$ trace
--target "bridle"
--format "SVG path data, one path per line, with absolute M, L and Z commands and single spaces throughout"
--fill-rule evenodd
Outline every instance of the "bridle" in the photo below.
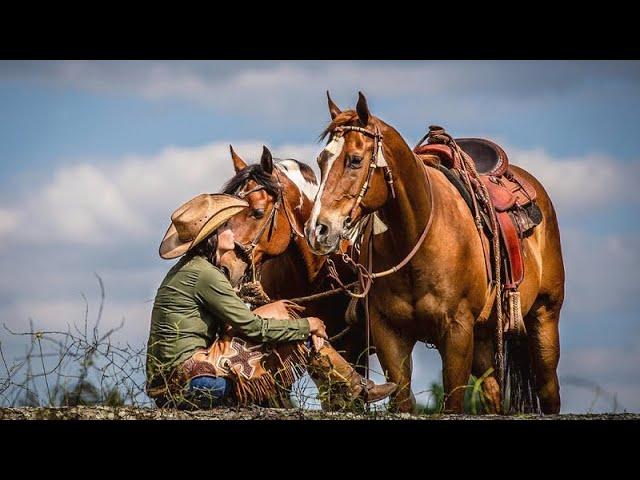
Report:
M 383 135 L 376 125 L 374 132 L 365 128 L 354 126 L 338 126 L 333 131 L 332 141 L 343 136 L 346 131 L 354 131 L 374 139 L 374 145 L 365 182 L 363 184 L 347 219 L 346 230 L 350 227 L 357 209 L 360 205 L 369 188 L 372 176 L 375 169 L 381 167 L 384 171 L 384 175 L 393 198 L 395 198 L 395 192 L 392 173 L 384 157 L 383 150 Z
M 348 254 L 343 253 L 342 260 L 353 268 L 357 273 L 360 292 L 352 292 L 341 281 L 333 261 L 327 257 L 327 264 L 329 268 L 329 274 L 354 301 L 364 299 L 366 352 L 370 352 L 370 337 L 369 294 L 374 278 L 380 278 L 395 273 L 406 265 L 418 251 L 425 239 L 433 221 L 434 199 L 432 183 L 422 162 L 413 154 L 414 158 L 422 168 L 428 188 L 431 206 L 428 220 L 416 244 L 400 263 L 385 271 L 373 273 L 373 220 L 369 214 L 366 222 L 369 230 L 366 266 L 359 261 L 354 261 Z M 356 211 L 369 189 L 372 175 L 376 168 L 383 168 L 384 176 L 392 197 L 396 198 L 392 173 L 383 153 L 383 135 L 376 124 L 373 131 L 365 128 L 353 126 L 343 126 L 337 127 L 333 130 L 332 141 L 338 143 L 338 139 L 343 136 L 345 131 L 354 131 L 374 139 L 374 146 L 365 181 L 362 186 L 348 217 L 345 230 L 349 230 Z M 369 379 L 368 359 L 365 378 Z M 343 334 L 351 328 L 349 324 L 339 335 Z M 360 236 L 367 228 L 360 231 Z M 335 146 L 331 147 L 327 149 L 334 150 Z
M 362 293 L 355 293 L 348 290 L 339 279 L 334 265 L 331 259 L 326 259 L 330 269 L 330 274 L 349 295 L 354 298 L 366 298 L 374 279 L 383 277 L 396 272 L 406 265 L 418 251 L 424 241 L 433 221 L 434 202 L 433 187 L 426 168 L 412 151 L 414 158 L 422 168 L 428 188 L 431 207 L 428 220 L 418 240 L 412 249 L 400 263 L 382 272 L 371 272 L 372 264 L 373 231 L 371 230 L 369 237 L 369 253 L 368 266 L 364 267 L 360 262 L 356 262 L 347 254 L 342 255 L 342 260 L 357 271 L 360 279 L 360 285 Z M 373 131 L 362 127 L 345 125 L 337 127 L 332 131 L 332 142 L 336 142 L 346 131 L 354 131 L 374 139 L 374 146 L 367 175 L 348 217 L 345 230 L 349 230 L 355 211 L 360 205 L 370 186 L 371 176 L 376 168 L 383 168 L 386 181 L 392 197 L 396 198 L 392 173 L 383 153 L 383 135 L 376 124 Z
M 276 170 L 273 170 L 277 180 L 277 186 L 276 199 L 272 208 L 265 220 L 262 223 L 257 233 L 251 242 L 247 244 L 242 244 L 236 241 L 236 249 L 240 251 L 242 256 L 246 259 L 250 261 L 252 272 L 253 280 L 256 281 L 256 272 L 254 251 L 268 227 L 267 242 L 270 242 L 274 231 L 277 230 L 277 217 L 278 213 L 282 208 L 290 228 L 290 233 L 289 244 L 297 237 L 305 237 L 296 227 L 291 213 L 288 209 L 288 205 L 285 199 L 286 194 L 284 187 Z M 238 197 L 244 199 L 253 193 L 268 189 L 263 185 L 259 185 L 246 192 L 241 192 L 237 194 Z

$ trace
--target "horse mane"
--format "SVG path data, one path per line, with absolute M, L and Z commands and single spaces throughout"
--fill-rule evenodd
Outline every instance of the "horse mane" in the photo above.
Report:
M 303 178 L 308 182 L 314 185 L 318 185 L 316 174 L 310 166 L 302 162 L 295 159 L 290 158 L 277 162 L 277 165 L 281 167 L 286 171 L 290 170 L 289 169 L 286 162 L 294 162 L 298 167 Z
M 352 122 L 355 120 L 359 120 L 358 113 L 354 110 L 345 110 L 336 116 L 328 125 L 322 132 L 319 137 L 319 141 L 324 139 L 328 135 L 336 128 L 340 126 L 343 126 Z
M 268 173 L 263 168 L 260 163 L 249 165 L 243 169 L 223 185 L 222 189 L 222 193 L 236 195 L 246 185 L 248 181 L 253 180 L 258 184 L 265 187 L 265 190 L 272 196 L 277 196 L 279 186 L 276 180 Z M 317 178 L 314 171 L 309 165 L 294 159 L 281 160 L 275 159 L 274 167 L 280 169 L 289 177 L 290 173 L 286 163 L 292 162 L 297 166 L 303 179 L 310 184 L 314 186 L 318 185 Z M 301 190 L 305 187 L 294 180 L 294 184 Z
M 222 193 L 237 195 L 240 191 L 247 183 L 248 181 L 253 180 L 258 184 L 264 187 L 265 189 L 271 196 L 276 197 L 278 194 L 279 187 L 275 179 L 263 169 L 262 165 L 258 163 L 250 165 L 240 171 L 222 186 Z

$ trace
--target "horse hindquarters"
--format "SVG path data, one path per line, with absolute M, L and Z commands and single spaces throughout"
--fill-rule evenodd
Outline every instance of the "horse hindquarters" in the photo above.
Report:
M 529 352 L 535 377 L 535 387 L 542 414 L 558 414 L 561 406 L 557 368 L 560 354 L 559 335 L 559 323 L 560 305 L 548 302 L 548 297 L 541 295 L 525 318 L 528 331 Z
M 533 302 L 524 319 L 528 333 L 529 349 L 538 398 L 542 412 L 546 414 L 560 413 L 559 384 L 556 371 L 559 361 L 560 350 L 559 339 L 559 317 L 564 298 L 565 275 L 557 216 L 551 200 L 542 184 L 528 172 L 521 168 L 512 166 L 516 172 L 535 187 L 537 194 L 537 202 L 543 217 L 541 224 L 537 226 L 539 238 L 539 262 L 540 266 L 539 285 Z

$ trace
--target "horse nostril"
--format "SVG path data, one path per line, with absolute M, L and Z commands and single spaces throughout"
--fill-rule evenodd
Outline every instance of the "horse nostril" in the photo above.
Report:
M 323 237 L 327 235 L 329 231 L 329 229 L 326 225 L 319 223 L 316 228 L 316 235 L 319 237 Z

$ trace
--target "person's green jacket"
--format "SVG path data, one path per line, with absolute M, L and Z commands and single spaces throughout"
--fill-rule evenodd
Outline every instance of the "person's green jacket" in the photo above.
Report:
M 201 256 L 195 256 L 191 258 L 183 258 L 169 271 L 158 289 L 152 313 L 151 325 L 147 349 L 146 371 L 148 385 L 158 373 L 166 375 L 192 355 L 196 349 L 209 347 L 224 324 L 232 326 L 237 334 L 256 343 L 261 343 L 306 340 L 310 335 L 308 318 L 290 319 L 264 318 L 253 313 L 236 294 L 224 273 Z

